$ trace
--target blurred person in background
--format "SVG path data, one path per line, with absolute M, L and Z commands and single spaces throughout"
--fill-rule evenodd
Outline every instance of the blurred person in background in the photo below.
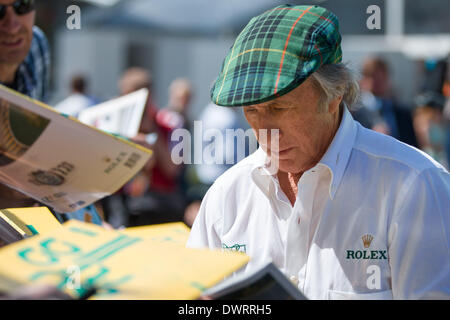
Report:
M 106 205 L 106 210 L 111 214 L 115 215 L 116 208 L 122 208 L 120 212 L 126 212 L 125 218 L 122 213 L 115 223 L 111 218 L 109 222 L 115 227 L 121 224 L 127 226 L 136 226 L 178 221 L 182 220 L 184 208 L 184 200 L 179 189 L 179 178 L 182 166 L 174 164 L 171 158 L 170 137 L 173 130 L 184 125 L 179 115 L 174 113 L 162 115 L 153 101 L 152 92 L 153 80 L 150 72 L 142 68 L 132 67 L 125 71 L 119 82 L 120 95 L 125 95 L 146 87 L 149 91 L 149 96 L 140 127 L 139 134 L 132 140 L 154 150 L 153 158 L 136 177 L 129 182 L 122 188 L 120 196 L 116 196 L 113 204 Z
M 445 151 L 447 156 L 447 160 L 448 170 L 450 170 L 450 97 L 449 95 L 446 99 L 446 103 L 445 105 L 443 115 L 444 113 L 445 128 L 446 132 Z
M 201 201 L 207 191 L 218 177 L 222 175 L 227 170 L 256 150 L 250 150 L 252 145 L 256 146 L 256 141 L 253 134 L 248 135 L 248 145 L 238 145 L 246 143 L 247 140 L 241 141 L 236 134 L 232 139 L 226 139 L 227 135 L 227 130 L 231 130 L 235 135 L 239 129 L 246 133 L 249 128 L 240 108 L 224 108 L 210 102 L 203 110 L 200 115 L 199 120 L 202 124 L 203 131 L 211 129 L 220 131 L 223 141 L 217 143 L 213 140 L 204 142 L 202 150 L 210 145 L 214 145 L 214 153 L 219 152 L 223 157 L 219 163 L 203 163 L 194 165 L 196 182 L 192 183 L 188 191 L 190 203 L 185 212 L 184 220 L 187 225 L 191 226 L 199 210 Z M 216 151 L 216 147 L 222 147 L 222 150 Z M 239 154 L 241 147 L 244 152 Z
M 382 133 L 387 134 L 407 144 L 417 147 L 417 142 L 413 128 L 411 110 L 398 102 L 393 91 L 390 74 L 390 70 L 387 62 L 378 57 L 369 57 L 363 62 L 362 69 L 362 76 L 359 83 L 361 91 L 361 103 L 352 113 L 356 120 L 366 127 Z
M 169 87 L 168 94 L 168 103 L 167 107 L 162 109 L 158 112 L 157 117 L 159 119 L 163 122 L 174 122 L 173 127 L 181 127 L 189 129 L 188 114 L 189 107 L 192 99 L 192 87 L 188 79 L 184 78 L 175 78 L 171 83 Z M 168 119 L 163 119 L 168 116 Z
M 170 131 L 172 133 L 176 129 L 185 129 L 191 131 L 192 126 L 189 120 L 188 114 L 193 95 L 193 90 L 190 81 L 186 78 L 178 77 L 171 82 L 168 89 L 168 103 L 166 107 L 160 110 L 157 114 L 157 121 L 160 123 L 169 123 L 172 128 Z M 178 165 L 179 170 L 177 180 L 177 186 L 174 193 L 176 193 L 181 205 L 183 212 L 179 219 L 180 221 L 184 221 L 188 226 L 191 226 L 198 206 L 190 196 L 190 191 L 195 182 L 192 178 L 192 167 L 187 164 Z M 175 141 L 171 141 L 169 136 L 169 144 L 171 150 L 178 143 Z
M 448 170 L 450 163 L 449 155 L 450 151 L 449 145 L 450 133 L 448 109 L 450 93 L 450 82 L 449 57 L 442 59 L 429 59 L 424 61 L 423 65 L 423 78 L 420 90 L 420 94 L 415 97 L 416 108 L 414 111 L 414 127 L 417 137 L 420 149 L 424 151 L 446 167 Z
M 71 94 L 66 98 L 57 104 L 53 107 L 60 112 L 74 117 L 78 117 L 78 115 L 81 111 L 94 105 L 96 102 L 93 98 L 87 95 L 87 81 L 85 77 L 81 75 L 76 75 L 71 78 L 70 84 L 70 90 Z
M 446 146 L 446 130 L 443 112 L 443 104 L 430 100 L 419 105 L 414 111 L 413 123 L 420 149 L 425 152 L 448 169 L 449 168 L 445 146 Z
M 188 79 L 180 77 L 174 79 L 170 84 L 168 90 L 168 103 L 166 107 L 159 110 L 156 116 L 156 121 L 169 129 L 170 134 L 175 130 L 176 129 L 185 129 L 190 132 L 192 127 L 188 117 L 188 113 L 193 95 L 192 85 Z M 186 164 L 178 165 L 179 170 L 177 180 L 178 187 L 177 188 L 177 192 L 181 192 L 183 196 L 185 195 L 190 183 L 187 176 L 188 172 L 188 168 Z M 178 143 L 171 140 L 170 135 L 167 136 L 170 150 Z
M 450 53 L 447 58 L 446 68 L 446 73 L 442 91 L 444 96 L 446 100 L 443 113 L 444 115 L 445 126 L 446 132 L 446 143 L 445 147 L 447 156 L 447 162 L 450 168 Z
M 0 0 L 0 83 L 27 96 L 47 103 L 49 96 L 50 58 L 49 46 L 45 35 L 38 27 L 34 25 L 35 19 L 34 0 Z M 34 205 L 37 202 L 18 192 L 0 184 L 0 208 L 25 207 Z
M 225 140 L 223 144 L 214 144 L 214 147 L 223 146 L 221 163 L 211 163 L 213 164 L 203 163 L 196 166 L 197 175 L 200 181 L 209 188 L 216 179 L 228 169 L 244 158 L 249 155 L 250 151 L 246 147 L 243 155 L 238 155 L 238 144 L 246 141 L 238 141 L 237 136 L 231 141 L 226 140 L 227 129 L 235 133 L 239 130 L 246 131 L 249 127 L 242 116 L 242 111 L 238 108 L 223 108 L 212 103 L 209 103 L 202 112 L 199 119 L 202 123 L 203 130 L 216 129 L 220 131 L 222 136 Z M 208 145 L 215 142 L 213 141 L 209 141 L 204 144 Z

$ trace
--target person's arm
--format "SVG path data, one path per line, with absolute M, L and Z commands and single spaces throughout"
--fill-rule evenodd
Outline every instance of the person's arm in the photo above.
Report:
M 171 158 L 171 152 L 161 133 L 158 133 L 156 141 L 152 144 L 149 144 L 146 140 L 147 134 L 140 133 L 131 140 L 134 142 L 154 151 L 150 166 L 152 167 L 158 163 L 163 173 L 168 177 L 172 179 L 177 177 L 180 173 L 183 165 L 178 165 L 173 162 Z
M 167 177 L 172 179 L 177 178 L 180 173 L 183 165 L 175 164 L 172 160 L 171 155 L 171 151 L 167 142 L 163 140 L 163 135 L 159 134 L 154 147 L 155 152 L 156 160 L 160 165 L 161 169 Z
M 425 170 L 412 179 L 405 181 L 405 188 L 398 193 L 399 203 L 393 215 L 389 228 L 389 261 L 391 269 L 393 299 L 450 299 L 450 246 L 449 242 L 450 230 L 450 173 L 435 168 Z

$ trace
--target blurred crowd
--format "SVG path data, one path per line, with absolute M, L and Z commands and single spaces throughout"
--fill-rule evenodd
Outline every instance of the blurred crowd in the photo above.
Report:
M 448 169 L 450 162 L 450 130 L 449 126 L 450 116 L 450 58 L 439 60 L 425 60 L 421 65 L 423 75 L 416 96 L 412 98 L 413 104 L 408 105 L 399 100 L 394 89 L 395 85 L 392 81 L 391 69 L 386 61 L 378 57 L 367 57 L 361 67 L 361 74 L 360 85 L 361 95 L 359 103 L 352 107 L 351 111 L 354 118 L 366 127 L 391 136 L 405 143 L 420 149 L 442 164 Z
M 183 221 L 190 227 L 193 223 L 203 197 L 210 186 L 221 174 L 231 166 L 229 158 L 219 164 L 175 164 L 171 157 L 172 150 L 177 141 L 172 141 L 171 137 L 174 130 L 182 128 L 192 131 L 194 119 L 189 119 L 188 115 L 193 93 L 193 87 L 189 80 L 181 77 L 174 79 L 167 89 L 167 106 L 156 106 L 152 94 L 154 80 L 150 71 L 136 66 L 125 70 L 118 82 L 118 96 L 125 95 L 145 87 L 150 91 L 138 135 L 132 140 L 154 150 L 154 157 L 141 172 L 116 193 L 102 200 L 99 204 L 106 222 L 115 228 Z M 450 163 L 450 76 L 449 59 L 423 61 L 423 78 L 417 94 L 413 99 L 414 105 L 408 105 L 398 99 L 392 79 L 392 71 L 387 61 L 380 57 L 373 56 L 365 59 L 360 70 L 360 82 L 361 95 L 358 103 L 351 107 L 352 116 L 365 127 L 390 136 L 421 150 L 448 168 Z M 240 109 L 219 107 L 210 102 L 195 120 L 203 122 L 203 130 L 210 128 L 218 129 L 225 135 L 225 129 L 248 129 Z M 55 106 L 57 110 L 75 116 L 82 110 L 100 102 L 87 93 L 87 79 L 80 75 L 74 75 L 71 84 L 71 94 Z M 231 164 L 239 161 L 235 154 L 236 141 L 225 141 L 223 154 L 234 154 Z M 245 157 L 251 151 L 247 147 Z

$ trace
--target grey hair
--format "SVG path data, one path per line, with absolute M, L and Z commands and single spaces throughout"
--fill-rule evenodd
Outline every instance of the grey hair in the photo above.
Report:
M 349 68 L 346 64 L 340 63 L 338 64 L 329 64 L 321 66 L 318 70 L 311 75 L 312 80 L 321 93 L 321 97 L 319 101 L 319 112 L 325 112 L 328 110 L 328 106 L 331 101 L 337 97 L 342 96 L 343 98 L 340 107 L 342 111 L 344 104 L 349 108 L 359 100 L 359 89 L 357 73 Z

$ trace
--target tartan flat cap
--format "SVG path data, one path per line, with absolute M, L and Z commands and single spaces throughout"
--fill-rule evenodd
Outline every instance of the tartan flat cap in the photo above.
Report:
M 224 61 L 219 75 L 211 89 L 211 99 L 215 104 L 223 106 L 241 106 L 257 104 L 271 100 L 289 92 L 298 86 L 310 75 L 322 65 L 337 63 L 342 61 L 341 38 L 338 19 L 335 15 L 326 9 L 318 6 L 300 6 L 282 5 L 267 11 L 251 20 L 236 39 Z

